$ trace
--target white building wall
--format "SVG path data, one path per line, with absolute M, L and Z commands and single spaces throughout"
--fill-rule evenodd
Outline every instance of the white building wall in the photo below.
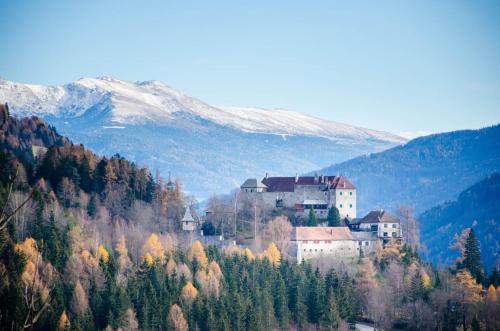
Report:
M 400 224 L 398 223 L 364 223 L 360 224 L 360 230 L 367 231 L 371 231 L 371 227 L 372 225 L 377 226 L 377 236 L 380 238 L 392 238 L 393 236 L 393 232 L 397 233 L 396 234 L 396 237 L 401 237 L 401 231 Z M 388 233 L 385 236 L 384 233 Z
M 352 189 L 337 189 L 334 191 L 332 191 L 332 202 L 339 211 L 340 216 L 342 217 L 357 218 L 356 209 L 356 190 Z
M 314 241 L 309 240 L 310 241 L 295 241 L 291 243 L 297 245 L 297 262 L 300 263 L 305 260 L 322 257 L 320 256 L 343 257 L 355 257 L 359 255 L 359 249 L 358 242 L 354 240 L 333 240 L 329 242 L 324 240 Z

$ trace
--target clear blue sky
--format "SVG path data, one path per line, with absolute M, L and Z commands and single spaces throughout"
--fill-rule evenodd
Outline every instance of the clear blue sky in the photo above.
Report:
M 424 130 L 432 132 L 485 126 L 500 122 L 500 1 L 300 1 L 128 1 L 14 1 L 0 0 L 0 42 L 0 77 L 24 83 L 57 84 L 69 82 L 84 76 L 110 75 L 131 81 L 157 79 L 211 104 L 285 108 L 356 125 L 395 132 Z

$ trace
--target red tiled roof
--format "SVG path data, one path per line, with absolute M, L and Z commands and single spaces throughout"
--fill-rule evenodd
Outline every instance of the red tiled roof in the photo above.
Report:
M 267 192 L 294 192 L 294 185 L 320 185 L 322 184 L 327 185 L 332 189 L 355 189 L 354 185 L 344 176 L 318 176 L 317 178 L 313 176 L 299 176 L 298 178 L 294 177 L 267 177 L 262 180 L 262 183 L 267 186 Z
M 292 234 L 292 240 L 300 241 L 303 240 L 332 240 L 336 241 L 347 240 L 354 240 L 348 227 L 295 227 Z

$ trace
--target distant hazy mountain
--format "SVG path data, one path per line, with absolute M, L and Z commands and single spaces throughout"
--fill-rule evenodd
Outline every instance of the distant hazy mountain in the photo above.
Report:
M 500 171 L 500 124 L 492 127 L 476 130 L 459 131 L 432 135 L 415 139 L 403 145 L 379 153 L 358 157 L 348 161 L 319 170 L 318 172 L 327 175 L 343 174 L 349 177 L 358 190 L 358 214 L 361 215 L 371 209 L 385 208 L 393 211 L 403 204 L 412 206 L 417 214 L 446 201 L 456 199 L 460 192 L 494 172 Z
M 463 229 L 473 227 L 481 245 L 482 257 L 486 267 L 491 271 L 491 267 L 500 263 L 500 174 L 496 173 L 467 189 L 461 193 L 456 201 L 448 202 L 424 212 L 419 218 L 419 222 L 421 229 L 421 239 L 427 250 L 425 254 L 433 263 L 441 263 L 452 264 L 458 255 L 456 251 L 449 248 L 453 240 L 454 234 L 460 234 Z
M 292 175 L 324 166 L 332 162 L 339 162 L 364 154 L 383 150 L 405 142 L 404 138 L 383 132 L 355 127 L 284 110 L 272 110 L 231 107 L 215 107 L 177 91 L 158 81 L 139 82 L 135 83 L 104 77 L 100 78 L 84 78 L 72 83 L 56 87 L 22 84 L 0 80 L 0 102 L 9 102 L 11 113 L 18 116 L 37 115 L 57 127 L 59 132 L 78 143 L 83 143 L 98 153 L 109 155 L 118 153 L 141 164 L 148 164 L 153 170 L 158 169 L 166 176 L 168 172 L 182 180 L 188 191 L 204 198 L 215 192 L 227 191 L 237 186 L 248 176 L 260 176 L 267 172 Z

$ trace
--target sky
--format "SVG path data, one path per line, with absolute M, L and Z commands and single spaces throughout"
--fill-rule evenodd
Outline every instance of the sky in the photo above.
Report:
M 489 126 L 500 122 L 500 1 L 292 1 L 83 1 L 14 1 L 0 0 L 0 43 L 0 77 L 17 82 L 52 85 L 64 84 L 85 77 L 110 76 L 131 81 L 160 80 L 173 87 L 213 105 L 283 108 L 335 121 L 407 135 Z

